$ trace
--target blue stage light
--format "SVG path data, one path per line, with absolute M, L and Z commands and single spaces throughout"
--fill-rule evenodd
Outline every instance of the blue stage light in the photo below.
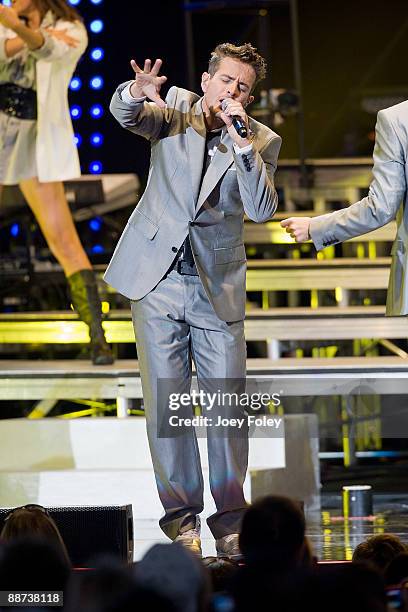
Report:
M 102 117 L 104 111 L 102 106 L 98 104 L 94 104 L 90 109 L 90 113 L 93 118 L 97 119 L 101 117 Z
M 82 142 L 82 138 L 80 134 L 79 135 L 78 133 L 74 135 L 74 142 L 77 147 L 79 147 L 80 146 Z
M 81 0 L 69 0 L 69 4 L 73 5 L 75 6 L 79 4 Z
M 94 33 L 96 34 L 102 32 L 102 31 L 104 27 L 103 21 L 100 19 L 95 19 L 97 20 L 93 20 L 90 24 L 90 30 Z
M 93 89 L 97 90 L 102 88 L 103 86 L 103 78 L 100 76 L 95 76 L 91 78 L 90 83 L 90 87 Z
M 80 106 L 76 105 L 72 105 L 70 110 L 72 119 L 78 119 L 80 118 L 82 114 L 82 110 Z
M 82 85 L 82 82 L 80 78 L 78 77 L 73 77 L 71 80 L 70 84 L 70 88 L 72 91 L 76 91 L 80 89 Z
M 99 245 L 95 245 L 91 248 L 91 252 L 94 254 L 100 254 L 105 252 L 105 250 L 103 246 L 98 244 Z
M 102 220 L 98 217 L 94 218 L 89 221 L 89 228 L 94 232 L 99 232 L 102 226 Z
M 98 147 L 102 146 L 104 138 L 102 134 L 97 132 L 95 133 L 93 133 L 90 138 L 91 145 L 95 147 Z
M 91 3 L 95 5 L 98 5 L 102 3 L 102 0 L 91 0 Z
M 102 171 L 102 163 L 99 161 L 92 161 L 89 167 L 90 172 L 93 174 L 100 174 Z
M 104 51 L 103 49 L 98 47 L 99 48 L 94 48 L 91 52 L 91 59 L 96 62 L 98 62 L 102 60 L 104 56 Z
M 10 232 L 11 236 L 16 237 L 19 235 L 20 231 L 20 227 L 18 223 L 14 223 L 11 227 Z
M 3 0 L 2 3 L 3 5 L 8 6 L 10 7 L 12 3 L 11 4 L 11 0 Z

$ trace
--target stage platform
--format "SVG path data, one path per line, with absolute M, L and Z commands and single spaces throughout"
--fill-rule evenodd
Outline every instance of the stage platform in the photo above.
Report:
M 395 356 L 382 356 L 380 357 L 341 357 L 322 359 L 309 358 L 255 359 L 247 359 L 247 379 L 255 381 L 269 381 L 283 396 L 358 395 L 362 393 L 362 385 L 373 393 L 380 394 L 406 394 L 408 390 L 408 359 Z M 142 390 L 138 362 L 134 360 L 119 360 L 109 366 L 93 366 L 91 362 L 86 360 L 50 361 L 0 360 L 0 400 L 80 399 L 116 399 L 118 404 L 118 416 L 126 416 L 128 401 L 133 398 L 142 398 Z
M 327 341 L 350 340 L 358 338 L 383 339 L 406 339 L 408 335 L 408 326 L 406 317 L 385 317 L 385 306 L 334 306 L 330 307 L 308 308 L 303 307 L 291 308 L 286 307 L 263 309 L 254 309 L 247 312 L 245 322 L 245 335 L 247 341 L 273 341 L 302 340 L 306 341 L 323 340 Z M 69 311 L 37 312 L 0 314 L 0 344 L 62 344 L 89 343 L 88 327 L 80 320 L 75 312 Z M 111 310 L 103 324 L 109 343 L 134 343 L 135 339 L 130 310 Z

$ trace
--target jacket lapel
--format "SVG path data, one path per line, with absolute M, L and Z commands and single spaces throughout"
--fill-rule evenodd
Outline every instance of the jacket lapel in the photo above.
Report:
M 196 102 L 192 110 L 190 125 L 187 128 L 187 133 L 188 153 L 191 187 L 191 191 L 193 203 L 193 210 L 195 209 L 200 187 L 204 160 L 206 137 L 206 128 L 201 104 L 202 98 Z
M 233 162 L 233 142 L 227 131 L 225 132 L 220 142 L 211 162 L 203 179 L 200 192 L 198 198 L 196 209 L 196 213 L 197 213 L 209 195 L 213 190 L 221 178 L 228 168 Z

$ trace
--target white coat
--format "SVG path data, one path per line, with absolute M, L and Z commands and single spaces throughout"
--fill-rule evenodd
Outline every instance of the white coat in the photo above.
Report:
M 36 156 L 39 182 L 63 181 L 79 177 L 81 173 L 79 159 L 74 139 L 74 134 L 70 114 L 68 100 L 68 88 L 73 73 L 80 58 L 86 49 L 88 40 L 86 30 L 81 22 L 73 22 L 62 20 L 53 21 L 52 15 L 49 11 L 40 25 L 45 37 L 45 43 L 41 48 L 29 51 L 37 60 L 36 69 L 37 109 L 38 114 L 37 125 Z M 72 47 L 50 35 L 43 28 L 47 26 L 61 30 L 66 30 L 67 34 L 76 39 L 79 43 L 76 47 Z M 16 36 L 15 32 L 0 25 L 0 61 L 8 61 L 12 60 L 5 55 L 5 40 Z

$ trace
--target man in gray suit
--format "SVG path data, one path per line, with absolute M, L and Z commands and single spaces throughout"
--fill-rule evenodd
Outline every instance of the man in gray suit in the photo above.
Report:
M 223 392 L 241 392 L 245 389 L 246 349 L 244 335 L 246 258 L 243 240 L 243 213 L 255 222 L 264 222 L 274 214 L 278 202 L 273 180 L 281 141 L 280 137 L 265 126 L 247 116 L 245 108 L 253 100 L 252 89 L 265 74 L 265 62 L 250 44 L 240 46 L 224 43 L 215 48 L 201 82 L 203 97 L 181 88 L 171 87 L 164 102 L 159 91 L 166 78 L 159 75 L 162 60 L 145 60 L 143 71 L 132 59 L 135 79 L 119 86 L 112 99 L 111 110 L 121 126 L 149 140 L 151 144 L 151 161 L 147 186 L 120 239 L 104 279 L 131 300 L 150 447 L 159 495 L 165 511 L 159 525 L 170 538 L 200 552 L 200 529 L 199 514 L 203 509 L 203 480 L 195 431 L 191 426 L 179 434 L 162 435 L 162 426 L 168 415 L 169 396 L 160 392 L 160 382 L 165 381 L 167 391 L 180 394 L 190 392 L 193 359 L 200 389 L 209 392 L 214 390 L 214 379 L 222 381 Z M 218 555 L 233 557 L 239 555 L 238 536 L 241 520 L 246 507 L 243 491 L 248 455 L 248 435 L 219 435 L 211 425 L 207 430 L 211 490 L 216 506 L 216 513 L 207 520 L 216 541 Z M 240 118 L 247 128 L 247 137 L 240 137 L 233 125 L 233 116 Z M 177 416 L 192 417 L 192 406 L 181 407 Z
M 371 231 L 397 218 L 397 234 L 391 251 L 392 260 L 387 298 L 386 315 L 391 316 L 408 315 L 407 273 L 408 269 L 408 193 L 407 189 L 408 169 L 408 100 L 379 112 L 377 118 L 374 154 L 373 179 L 369 189 L 368 196 L 348 207 L 335 212 L 315 217 L 295 217 L 286 219 L 280 223 L 297 242 L 303 242 L 311 238 L 317 250 Z

